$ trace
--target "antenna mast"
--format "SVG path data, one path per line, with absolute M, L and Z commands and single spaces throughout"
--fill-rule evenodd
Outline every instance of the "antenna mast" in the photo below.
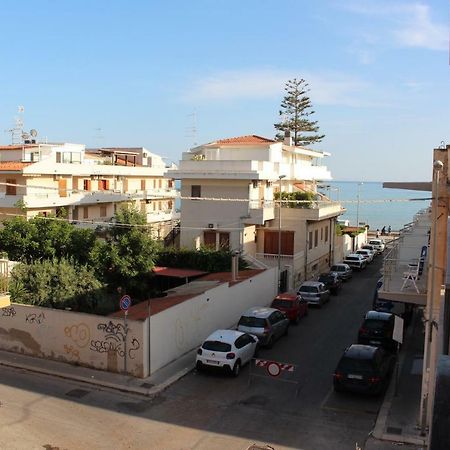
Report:
M 197 140 L 197 133 L 198 129 L 196 124 L 197 120 L 196 112 L 195 111 L 187 116 L 192 119 L 192 126 L 186 128 L 186 137 L 191 138 L 192 138 L 193 144 L 192 142 L 192 147 L 194 147 L 198 145 Z
M 13 145 L 17 144 L 21 144 L 23 139 L 23 119 L 24 107 L 22 106 L 18 106 L 18 115 L 14 118 L 15 122 L 15 124 L 13 128 L 5 131 L 11 133 L 11 140 Z

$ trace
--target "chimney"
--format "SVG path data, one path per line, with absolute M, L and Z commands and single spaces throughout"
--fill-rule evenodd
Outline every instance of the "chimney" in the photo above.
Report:
M 293 144 L 290 130 L 285 130 L 284 135 L 284 144 L 288 146 L 292 146 Z

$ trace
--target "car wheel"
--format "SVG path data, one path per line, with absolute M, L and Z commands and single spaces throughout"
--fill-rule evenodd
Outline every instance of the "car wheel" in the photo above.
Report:
M 232 373 L 233 377 L 237 377 L 239 375 L 241 366 L 240 360 L 237 360 L 232 370 Z
M 253 356 L 254 357 L 258 357 L 260 350 L 260 345 L 256 345 L 255 350 Z
M 343 388 L 340 386 L 336 384 L 334 384 L 334 392 L 339 393 L 343 392 Z
M 267 343 L 267 347 L 268 349 L 272 348 L 274 343 L 274 339 L 273 335 L 271 336 L 270 337 Z
M 196 367 L 197 371 L 201 371 L 203 369 L 203 365 L 201 361 L 197 361 L 196 363 Z

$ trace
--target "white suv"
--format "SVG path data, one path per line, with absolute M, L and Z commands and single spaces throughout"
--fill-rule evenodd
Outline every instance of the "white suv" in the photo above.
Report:
M 343 262 L 348 265 L 352 268 L 360 270 L 364 269 L 366 267 L 367 263 L 366 259 L 361 255 L 359 254 L 354 253 L 346 256 Z
M 381 254 L 385 249 L 385 244 L 383 239 L 377 239 L 372 239 L 367 243 L 375 247 L 379 254 Z

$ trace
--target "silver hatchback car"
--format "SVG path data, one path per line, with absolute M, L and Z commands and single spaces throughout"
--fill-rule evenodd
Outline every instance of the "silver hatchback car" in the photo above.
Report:
M 258 337 L 260 345 L 270 348 L 272 346 L 276 339 L 283 335 L 287 335 L 290 322 L 286 315 L 282 312 L 276 309 L 268 307 L 253 307 L 243 313 L 238 323 L 237 330 L 254 335 Z
M 309 303 L 307 304 L 317 305 L 321 307 L 323 303 L 328 302 L 330 297 L 330 292 L 326 287 L 324 283 L 316 281 L 306 281 L 301 284 L 297 292 L 298 296 L 299 295 Z

